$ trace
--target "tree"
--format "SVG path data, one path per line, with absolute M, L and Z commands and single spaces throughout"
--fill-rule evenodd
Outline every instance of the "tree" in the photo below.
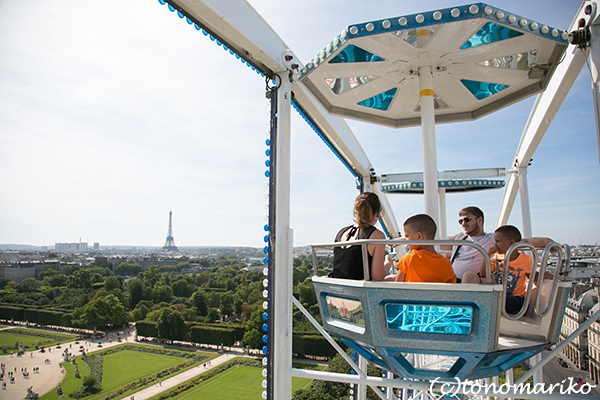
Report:
M 108 325 L 123 325 L 126 321 L 126 316 L 123 305 L 122 305 L 117 297 L 112 294 L 107 294 L 103 296 L 94 298 L 94 299 L 82 307 L 76 308 L 73 313 L 73 318 L 87 328 L 93 328 L 95 332 L 97 326 Z
M 295 286 L 299 284 L 300 283 L 304 282 L 305 279 L 310 276 L 311 271 L 305 266 L 300 266 L 298 267 L 293 269 L 293 286 Z
M 69 264 L 62 267 L 61 273 L 67 276 L 69 276 L 82 268 L 77 265 Z
M 244 344 L 254 349 L 259 349 L 263 347 L 262 336 L 265 334 L 262 328 L 263 324 L 265 323 L 262 318 L 263 313 L 263 309 L 256 309 L 252 314 L 247 324 L 243 339 Z
M 171 301 L 173 297 L 173 291 L 170 286 L 161 284 L 162 283 L 157 283 L 154 288 L 152 292 L 152 295 L 155 300 L 155 302 L 167 302 L 167 303 Z
M 23 293 L 30 292 L 37 292 L 42 284 L 34 278 L 26 278 L 16 285 L 17 292 Z
M 67 281 L 67 287 L 72 288 L 77 288 L 86 289 L 91 288 L 92 284 L 92 275 L 89 270 L 83 269 L 79 269 L 68 276 Z
M 185 328 L 185 322 L 183 317 L 174 307 L 165 307 L 160 310 L 160 312 L 157 323 L 157 331 L 160 338 L 175 340 L 181 340 L 184 338 Z
M 114 271 L 116 275 L 125 276 L 135 276 L 139 274 L 141 270 L 141 266 L 124 262 L 120 264 L 116 267 Z
M 37 279 L 42 280 L 47 276 L 52 276 L 57 274 L 59 273 L 55 270 L 50 268 L 48 269 L 47 269 L 38 273 L 37 275 Z
M 114 289 L 118 289 L 121 290 L 122 286 L 123 278 L 119 276 L 108 276 L 104 281 L 104 289 L 109 292 Z
M 233 311 L 234 296 L 232 292 L 228 292 L 223 294 L 220 296 L 220 308 L 221 314 L 225 316 L 229 316 L 232 315 Z
M 219 312 L 216 308 L 212 308 L 212 307 L 208 309 L 207 315 L 204 320 L 205 323 L 211 323 L 217 321 L 219 318 L 220 320 Z
M 134 309 L 138 303 L 138 302 L 142 300 L 143 296 L 144 286 L 144 282 L 140 279 L 136 278 L 128 282 L 127 288 L 129 295 L 129 305 L 130 309 Z
M 0 287 L 1 289 L 5 288 L 8 283 L 11 282 L 10 279 L 4 277 L 0 277 Z
M 208 309 L 206 296 L 203 290 L 199 289 L 192 295 L 192 302 L 195 307 L 196 307 L 198 315 L 203 317 L 207 315 Z
M 187 291 L 188 282 L 184 279 L 180 279 L 170 284 L 174 296 L 179 297 L 188 297 L 189 295 Z

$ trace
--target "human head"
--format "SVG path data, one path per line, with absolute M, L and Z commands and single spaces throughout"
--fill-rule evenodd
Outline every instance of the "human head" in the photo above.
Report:
M 522 238 L 520 231 L 515 227 L 511 225 L 505 225 L 500 227 L 495 230 L 495 244 L 498 250 L 498 254 L 505 254 L 511 245 L 517 242 L 520 242 Z
M 484 234 L 483 226 L 484 220 L 484 215 L 482 211 L 478 207 L 470 206 L 466 207 L 459 211 L 459 216 L 462 221 L 461 226 L 466 234 L 469 236 L 480 236 Z
M 431 240 L 435 239 L 437 228 L 435 221 L 427 214 L 418 214 L 409 218 L 404 222 L 403 226 L 405 231 L 405 235 L 408 239 L 417 240 Z M 412 236 L 409 239 L 408 235 Z
M 375 193 L 366 192 L 361 194 L 356 198 L 354 206 L 354 220 L 357 224 L 359 228 L 363 229 L 371 226 L 374 219 L 381 210 L 381 204 L 379 198 Z

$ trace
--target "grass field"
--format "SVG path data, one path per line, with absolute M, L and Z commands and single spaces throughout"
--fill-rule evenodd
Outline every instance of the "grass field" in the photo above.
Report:
M 153 377 L 160 371 L 174 367 L 185 361 L 185 358 L 166 355 L 162 355 L 131 350 L 125 350 L 103 355 L 102 376 L 102 390 L 92 396 L 87 396 L 85 400 L 91 400 L 103 397 L 116 390 L 130 383 L 143 378 L 151 378 L 145 386 L 135 389 L 140 390 L 153 384 Z M 82 385 L 82 378 L 90 374 L 89 366 L 78 356 L 76 360 L 78 364 L 81 378 L 74 378 L 75 366 L 71 363 L 63 363 L 67 373 L 61 384 L 65 395 L 70 394 Z M 44 400 L 59 400 L 60 396 L 56 395 L 56 388 L 40 398 Z M 196 363 L 178 371 L 179 373 L 198 364 Z M 117 398 L 127 397 L 127 392 Z M 209 354 L 201 354 L 206 356 Z
M 24 334 L 24 332 L 40 332 L 40 331 L 31 330 L 19 328 L 9 329 L 0 331 L 0 348 L 1 350 L 6 343 L 9 352 L 16 350 L 15 345 L 22 342 L 26 350 L 33 350 L 37 340 L 39 347 L 48 347 L 56 345 L 58 343 L 63 343 L 76 340 L 76 336 L 72 335 L 50 332 L 43 332 L 41 333 L 48 337 L 39 336 L 35 336 Z
M 234 366 L 210 380 L 201 386 L 195 387 L 170 399 L 201 400 L 249 400 L 260 399 L 263 391 L 261 384 L 264 378 L 262 376 L 262 368 L 258 368 L 245 366 Z M 303 387 L 308 384 L 311 380 L 300 378 L 292 378 L 292 390 L 293 392 Z

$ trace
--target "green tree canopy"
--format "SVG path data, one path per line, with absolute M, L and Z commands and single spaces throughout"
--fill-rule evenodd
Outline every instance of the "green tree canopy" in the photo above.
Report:
M 73 318 L 87 328 L 91 328 L 96 329 L 97 326 L 108 325 L 121 325 L 126 322 L 126 316 L 124 308 L 117 297 L 112 294 L 106 294 L 106 295 L 94 298 L 93 300 L 81 307 L 75 309 L 73 313 Z
M 92 275 L 90 271 L 86 269 L 79 269 L 74 272 L 68 276 L 67 281 L 67 287 L 72 288 L 79 288 L 86 289 L 91 288 L 92 284 L 94 283 Z
M 157 328 L 158 336 L 162 338 L 174 340 L 181 340 L 184 338 L 185 328 L 185 322 L 183 316 L 174 307 L 165 307 L 160 310 L 160 312 L 157 323 Z

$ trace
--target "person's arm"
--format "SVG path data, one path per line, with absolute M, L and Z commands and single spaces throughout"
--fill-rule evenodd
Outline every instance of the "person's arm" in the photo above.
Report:
M 448 251 L 448 250 L 452 250 L 454 246 L 448 245 L 440 245 L 440 249 Z M 456 240 L 456 237 L 459 235 L 457 234 L 447 239 L 448 240 Z
M 486 278 L 487 275 L 485 265 L 485 260 L 482 260 L 482 262 L 480 268 L 480 272 L 479 274 L 481 278 Z M 488 256 L 491 260 L 491 258 L 498 250 L 496 246 L 494 244 L 488 251 Z M 494 269 L 495 268 L 491 268 L 492 272 Z
M 405 282 L 406 280 L 406 275 L 402 272 L 400 270 L 396 276 L 395 281 L 398 282 Z
M 371 279 L 374 281 L 382 281 L 387 274 L 384 261 L 385 257 L 385 245 L 369 245 L 368 248 L 369 253 L 372 255 L 371 274 Z M 385 240 L 386 238 L 383 232 L 376 230 L 371 234 L 370 239 L 379 240 Z
M 554 240 L 550 238 L 544 237 L 534 237 L 532 238 L 524 238 L 520 241 L 525 242 L 531 244 L 535 247 L 539 249 L 544 249 L 547 244 L 553 242 Z

